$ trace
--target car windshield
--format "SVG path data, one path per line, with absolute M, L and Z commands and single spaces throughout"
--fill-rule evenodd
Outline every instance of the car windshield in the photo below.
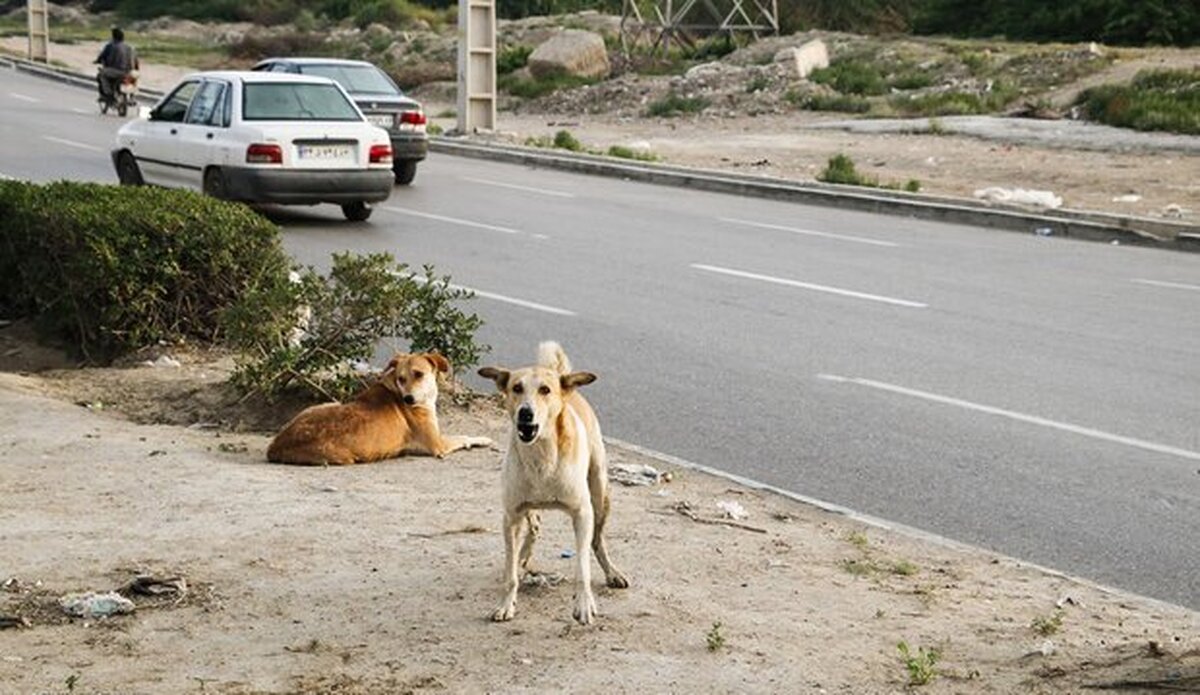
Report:
M 386 75 L 377 68 L 367 65 L 361 65 L 312 64 L 299 66 L 301 73 L 329 78 L 337 82 L 350 93 L 357 94 L 377 94 L 398 96 L 402 94 Z
M 363 120 L 355 107 L 334 84 L 279 83 L 246 83 L 243 89 L 243 120 L 250 121 L 358 121 Z

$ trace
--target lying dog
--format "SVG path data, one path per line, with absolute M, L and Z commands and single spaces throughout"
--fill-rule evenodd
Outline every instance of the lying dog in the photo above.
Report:
M 429 454 L 441 458 L 459 449 L 493 445 L 492 439 L 484 437 L 443 436 L 440 431 L 436 411 L 438 393 L 437 372 L 448 373 L 451 365 L 442 355 L 434 353 L 408 354 L 398 353 L 391 360 L 378 380 L 348 403 L 328 403 L 307 408 L 292 419 L 274 439 L 267 450 L 268 461 L 280 463 L 315 465 L 329 464 L 342 465 L 377 461 L 398 456 L 404 453 Z
M 594 373 L 573 372 L 563 349 L 555 341 L 539 344 L 537 365 L 516 370 L 489 367 L 478 370 L 480 375 L 493 381 L 504 396 L 505 407 L 514 424 L 502 473 L 504 517 L 503 530 L 506 554 L 504 597 L 491 618 L 498 622 L 513 618 L 519 582 L 518 567 L 529 570 L 534 543 L 540 531 L 538 509 L 561 509 L 571 516 L 575 533 L 577 590 L 573 615 L 581 624 L 589 624 L 595 616 L 595 602 L 590 583 L 590 551 L 594 551 L 610 587 L 627 588 L 628 580 L 610 561 L 603 534 L 610 508 L 605 449 L 596 415 L 577 389 L 596 380 Z M 525 535 L 518 555 L 518 536 L 526 525 Z

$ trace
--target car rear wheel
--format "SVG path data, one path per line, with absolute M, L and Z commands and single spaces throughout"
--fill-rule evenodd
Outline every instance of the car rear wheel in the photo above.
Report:
M 227 189 L 225 179 L 221 170 L 216 167 L 211 167 L 205 172 L 203 180 L 203 192 L 208 196 L 219 199 L 224 199 L 227 194 Z
M 415 177 L 417 168 L 417 161 L 413 160 L 401 160 L 394 163 L 393 168 L 396 184 L 403 185 L 407 185 L 411 184 Z
M 123 151 L 118 155 L 117 162 L 117 172 L 119 183 L 125 186 L 139 186 L 144 184 L 143 178 L 137 163 L 132 154 L 128 151 Z
M 343 213 L 348 220 L 356 222 L 366 221 L 371 215 L 372 211 L 372 207 L 365 202 L 358 201 L 341 205 Z

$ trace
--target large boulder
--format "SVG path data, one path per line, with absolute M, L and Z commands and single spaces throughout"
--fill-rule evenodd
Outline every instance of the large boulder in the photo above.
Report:
M 825 43 L 820 38 L 805 43 L 797 47 L 791 47 L 783 49 L 775 55 L 775 62 L 780 63 L 798 79 L 806 79 L 813 70 L 829 67 L 829 54 Z
M 532 74 L 540 79 L 563 75 L 567 75 L 588 78 L 602 78 L 609 74 L 610 66 L 606 47 L 602 36 L 592 32 L 579 30 L 564 30 L 536 47 L 528 59 L 528 66 Z

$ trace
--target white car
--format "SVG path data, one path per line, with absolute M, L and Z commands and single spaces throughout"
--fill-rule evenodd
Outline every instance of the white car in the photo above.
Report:
M 196 189 L 218 198 L 256 203 L 304 204 L 339 203 L 348 220 L 363 221 L 371 215 L 371 204 L 387 199 L 393 189 L 393 151 L 387 131 L 370 124 L 344 90 L 330 79 L 312 76 L 241 71 L 215 71 L 188 75 L 150 111 L 148 117 L 131 120 L 118 131 L 112 157 L 121 185 L 149 184 Z

